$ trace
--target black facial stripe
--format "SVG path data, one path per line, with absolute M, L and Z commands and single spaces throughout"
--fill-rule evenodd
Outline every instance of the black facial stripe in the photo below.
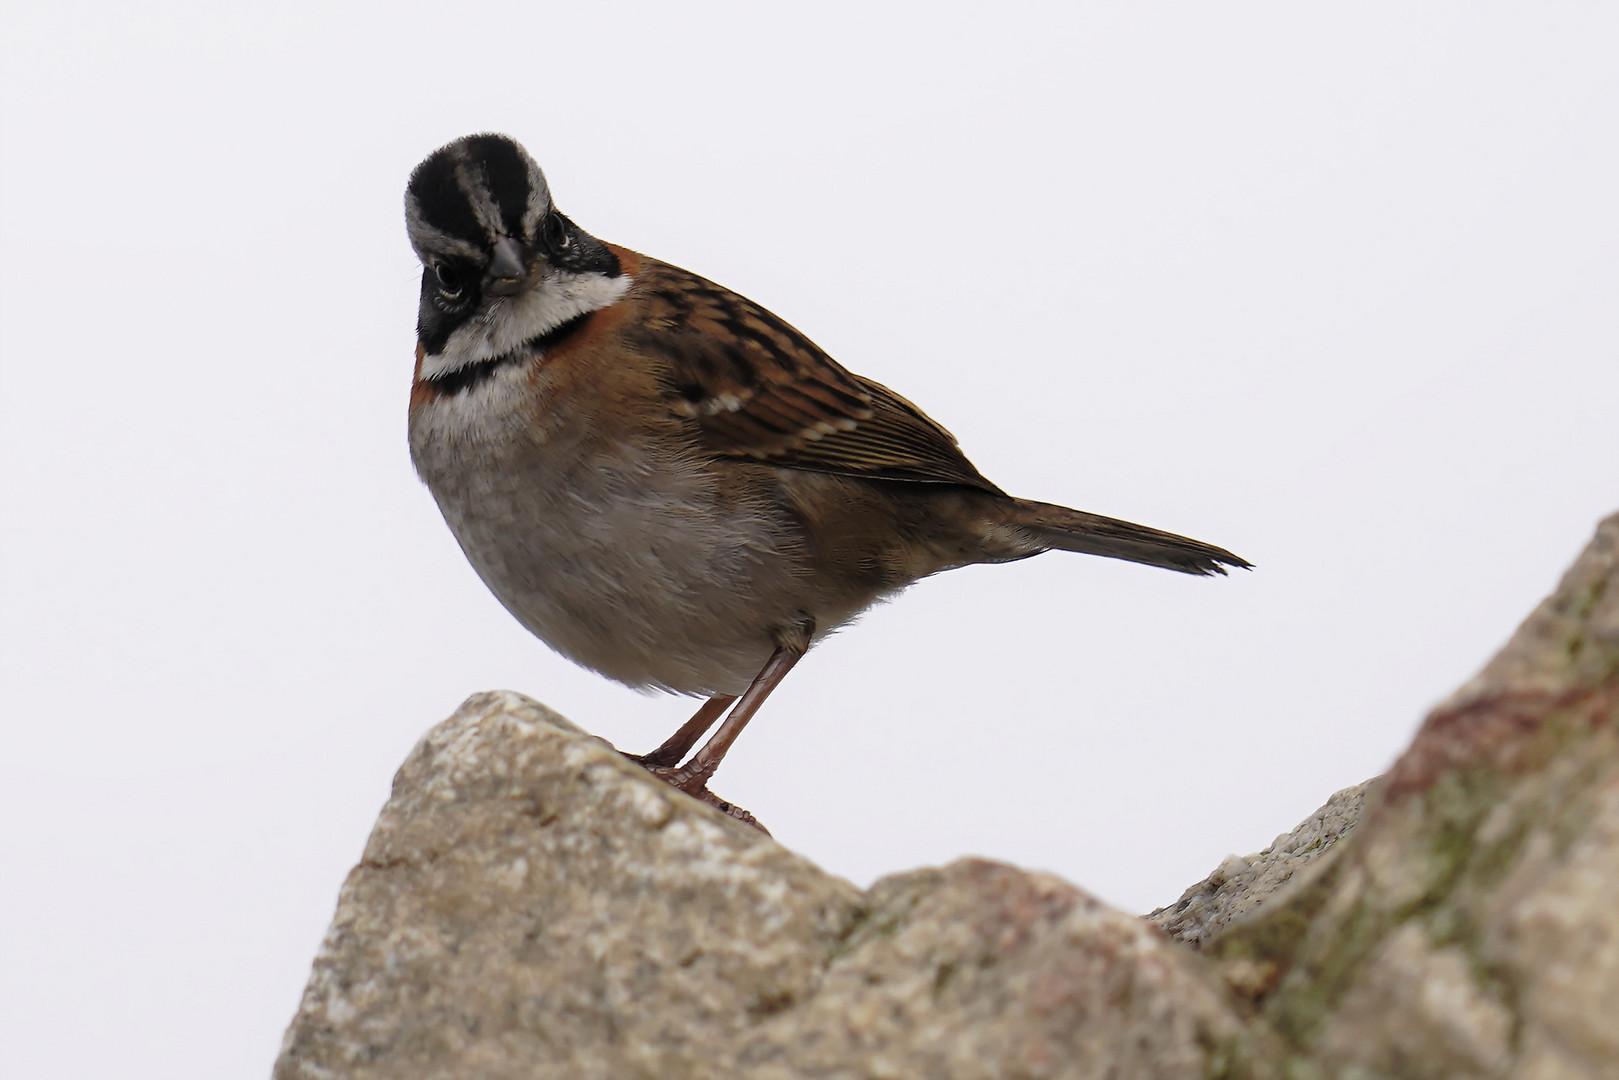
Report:
M 468 137 L 463 143 L 468 159 L 482 164 L 488 189 L 500 211 L 506 235 L 526 241 L 530 238 L 522 236 L 522 220 L 532 191 L 528 164 L 522 151 L 510 140 L 503 136 L 490 134 Z
M 422 162 L 412 174 L 408 189 L 423 217 L 433 228 L 481 247 L 488 243 L 468 199 L 456 180 L 456 163 L 449 154 L 440 151 Z
M 441 376 L 426 380 L 444 396 L 453 396 L 480 385 L 506 366 L 528 360 L 537 352 L 543 352 L 560 344 L 580 329 L 594 312 L 585 312 L 530 340 L 502 356 L 464 366 Z M 434 348 L 424 340 L 423 344 L 432 352 Z
M 565 270 L 584 273 L 596 272 L 610 278 L 619 276 L 622 272 L 619 260 L 602 242 L 580 229 L 566 216 L 557 211 L 554 216 L 562 222 L 569 242 L 564 250 L 547 253 L 554 266 Z
M 458 306 L 447 306 L 443 300 L 435 275 L 431 269 L 423 269 L 417 323 L 417 339 L 431 353 L 436 354 L 441 351 L 452 333 L 470 318 L 476 309 L 477 295 L 476 287 L 468 284 Z M 476 269 L 467 272 L 471 281 L 476 281 Z

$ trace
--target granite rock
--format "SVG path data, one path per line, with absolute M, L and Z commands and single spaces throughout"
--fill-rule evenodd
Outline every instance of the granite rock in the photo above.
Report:
M 1203 950 L 1225 970 L 1228 984 L 1252 1001 L 1253 1021 L 1279 1037 L 1292 1075 L 1367 1078 L 1440 1077 L 1619 1078 L 1619 777 L 1619 515 L 1608 519 L 1560 584 L 1485 668 L 1427 718 L 1412 744 L 1368 799 L 1357 830 L 1246 919 L 1235 922 Z
M 821 871 L 759 832 L 668 788 L 544 707 L 512 693 L 479 694 L 426 736 L 403 766 L 360 864 L 350 875 L 274 1072 L 278 1080 L 326 1078 L 873 1078 L 1287 1077 L 1291 1080 L 1447 1077 L 1599 1078 L 1619 1075 L 1619 661 L 1619 517 L 1614 518 L 1498 656 L 1430 717 L 1386 778 L 1340 794 L 1258 856 L 1231 859 L 1173 906 L 1138 920 L 1051 876 L 975 859 L 886 878 L 865 893 Z
M 360 865 L 351 873 L 276 1069 L 277 1078 L 801 1077 L 1083 1077 L 1118 1069 L 1140 1077 L 1204 1077 L 1208 1062 L 1236 1056 L 1246 1035 L 1216 982 L 1146 925 L 1053 878 L 978 860 L 887 878 L 865 894 L 812 866 L 759 832 L 673 791 L 552 712 L 514 693 L 478 694 L 423 740 L 402 769 Z
M 1368 793 L 1378 782 L 1373 779 L 1335 793 L 1328 802 L 1289 833 L 1278 836 L 1272 844 L 1259 853 L 1247 856 L 1230 855 L 1203 881 L 1187 889 L 1176 904 L 1154 910 L 1144 917 L 1175 939 L 1197 948 L 1218 935 L 1228 924 L 1258 907 L 1310 862 L 1330 850 L 1357 825 Z

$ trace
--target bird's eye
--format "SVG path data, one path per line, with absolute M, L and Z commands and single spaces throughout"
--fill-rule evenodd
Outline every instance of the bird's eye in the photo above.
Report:
M 453 266 L 445 262 L 438 262 L 433 265 L 432 269 L 439 286 L 441 294 L 448 299 L 454 299 L 460 296 L 464 287 L 464 283 L 461 273 Z

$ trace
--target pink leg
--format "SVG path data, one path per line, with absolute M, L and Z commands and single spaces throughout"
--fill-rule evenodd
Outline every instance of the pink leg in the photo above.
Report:
M 713 725 L 730 705 L 737 700 L 734 696 L 723 695 L 710 698 L 667 740 L 655 750 L 645 755 L 624 755 L 646 767 L 672 768 L 678 765 L 695 744 Z
M 692 758 L 689 762 L 667 777 L 668 781 L 681 790 L 694 795 L 704 791 L 707 783 L 731 746 L 768 696 L 804 654 L 804 649 L 783 645 L 777 648 L 713 735 Z

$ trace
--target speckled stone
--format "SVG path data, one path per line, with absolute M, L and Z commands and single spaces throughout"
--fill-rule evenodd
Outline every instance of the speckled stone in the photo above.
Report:
M 1200 1077 L 1243 1052 L 1245 1034 L 1209 969 L 1138 921 L 1053 878 L 977 860 L 886 879 L 864 895 L 755 831 L 674 791 L 550 711 L 514 693 L 478 694 L 421 742 L 401 770 L 360 865 L 351 873 L 275 1070 L 277 1080 L 475 1078 L 951 1077 L 963 1078 Z
M 766 1015 L 814 993 L 824 961 L 862 910 L 858 891 L 750 829 L 673 791 L 554 713 L 514 693 L 479 694 L 422 740 L 403 767 L 359 866 L 350 874 L 276 1069 L 277 1078 L 370 1077 L 672 1077 L 701 1075 L 714 1053 Z
M 1260 855 L 1231 858 L 1172 907 L 1137 920 L 1052 877 L 975 859 L 886 878 L 863 894 L 754 830 L 668 788 L 561 718 L 515 693 L 479 694 L 426 736 L 402 768 L 361 863 L 350 875 L 274 1072 L 277 1080 L 547 1080 L 551 1078 L 817 1080 L 1078 1080 L 1088 1078 L 1611 1080 L 1619 1069 L 1619 697 L 1619 516 L 1615 517 L 1497 657 L 1430 717 L 1386 778 L 1344 793 Z
M 1291 1070 L 1308 1077 L 1619 1078 L 1619 787 L 1619 515 L 1602 523 L 1592 544 L 1493 661 L 1433 713 L 1367 802 L 1355 832 L 1248 919 L 1237 921 L 1204 948 L 1256 1006 L 1256 1019 L 1283 1038 Z
M 1308 864 L 1329 851 L 1358 824 L 1367 792 L 1377 784 L 1375 779 L 1335 793 L 1327 803 L 1289 833 L 1280 836 L 1262 852 L 1244 857 L 1231 854 L 1203 881 L 1187 889 L 1177 903 L 1153 911 L 1144 917 L 1175 939 L 1198 949 L 1220 933 L 1228 924 L 1256 909 Z

